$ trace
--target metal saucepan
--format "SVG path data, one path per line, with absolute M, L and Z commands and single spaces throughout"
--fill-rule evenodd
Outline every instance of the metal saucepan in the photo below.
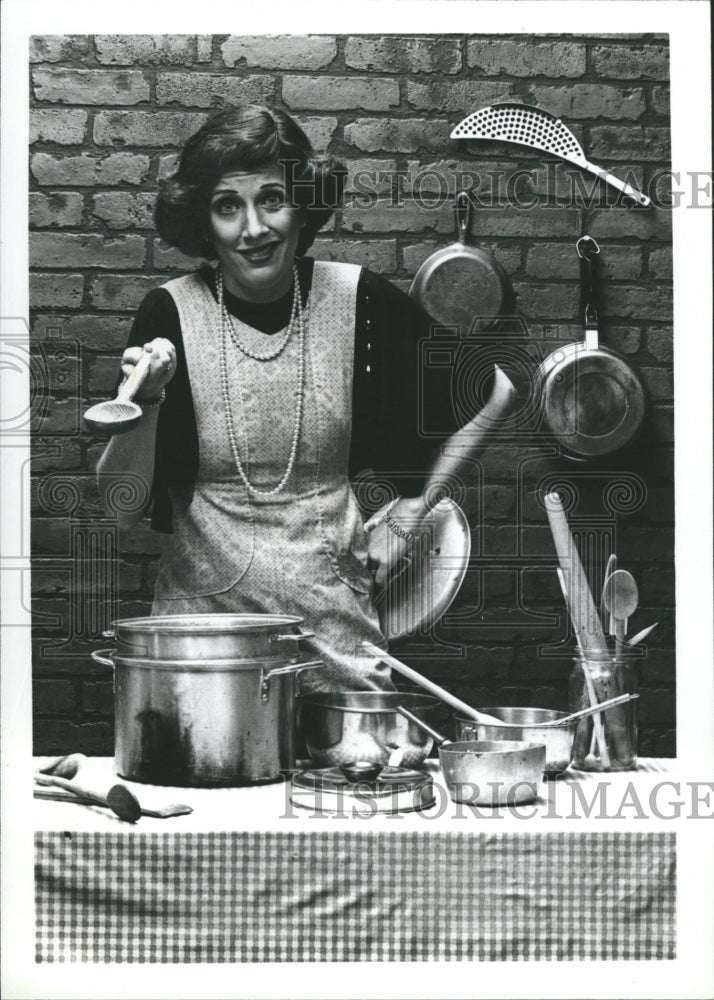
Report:
M 399 713 L 399 707 L 404 706 L 420 717 L 433 713 L 439 703 L 435 698 L 420 693 L 402 692 L 341 692 L 304 696 L 299 701 L 301 729 L 311 761 L 318 766 L 341 766 L 363 761 L 386 764 L 394 751 L 400 748 L 400 765 L 413 768 L 426 758 L 432 746 L 431 737 Z
M 571 762 L 575 735 L 580 720 L 576 719 L 566 724 L 544 727 L 542 723 L 554 723 L 567 717 L 565 712 L 541 708 L 498 707 L 483 709 L 489 714 L 503 720 L 509 726 L 485 725 L 459 715 L 454 715 L 456 740 L 521 740 L 536 743 L 544 743 L 546 748 L 545 777 L 554 777 L 566 770 Z M 534 728 L 528 723 L 538 723 Z
M 466 192 L 460 191 L 456 196 L 454 204 L 456 221 L 457 242 L 430 255 L 420 266 L 409 289 L 409 295 L 418 302 L 433 319 L 442 324 L 458 326 L 463 336 L 474 330 L 487 329 L 495 324 L 498 319 L 512 311 L 514 299 L 513 290 L 506 272 L 491 253 L 481 248 L 467 244 L 472 206 L 471 199 Z
M 626 361 L 612 349 L 600 345 L 598 319 L 594 298 L 594 269 L 599 247 L 591 237 L 585 236 L 578 241 L 577 248 L 581 260 L 585 326 L 585 340 L 553 351 L 541 364 L 535 377 L 544 421 L 553 436 L 560 444 L 566 457 L 576 460 L 592 459 L 612 453 L 629 443 L 641 427 L 646 407 L 645 391 L 640 378 Z
M 480 740 L 445 743 L 439 747 L 439 758 L 442 772 L 451 800 L 461 803 L 490 806 L 513 805 L 532 801 L 537 797 L 543 778 L 546 750 L 542 742 L 506 741 L 490 741 Z
M 497 734 L 493 736 L 481 735 L 481 730 L 491 730 L 490 726 L 482 726 L 471 719 L 457 719 L 457 740 L 453 742 L 448 740 L 424 721 L 402 706 L 398 712 L 430 735 L 438 749 L 441 768 L 451 798 L 457 802 L 488 805 L 512 804 L 529 801 L 537 796 L 542 778 L 556 775 L 549 767 L 550 750 L 563 738 L 551 738 L 551 730 L 538 729 L 526 736 L 526 730 L 507 729 L 505 736 L 496 726 Z M 577 722 L 573 722 L 569 742 L 571 753 Z M 489 714 L 498 715 L 502 710 L 488 709 Z
M 522 741 L 545 745 L 546 751 L 544 770 L 544 777 L 554 777 L 566 769 L 571 762 L 574 741 L 579 719 L 563 725 L 544 728 L 542 724 L 566 718 L 566 713 L 547 709 L 509 708 L 490 708 L 483 711 L 510 724 L 510 728 L 478 723 L 472 719 L 455 715 L 456 740 L 460 742 L 469 741 Z M 403 707 L 399 712 L 425 730 L 433 738 L 435 746 L 440 747 L 451 742 Z M 513 728 L 515 723 L 538 722 L 542 728 L 526 726 Z

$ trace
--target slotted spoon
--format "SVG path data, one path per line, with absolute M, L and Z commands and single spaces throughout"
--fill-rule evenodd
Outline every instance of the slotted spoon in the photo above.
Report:
M 128 430 L 137 424 L 142 415 L 142 408 L 132 401 L 148 373 L 151 357 L 148 352 L 143 352 L 132 371 L 122 383 L 119 388 L 115 399 L 98 403 L 89 408 L 84 414 L 84 422 L 88 429 L 98 437 L 108 437 Z
M 575 135 L 556 116 L 530 105 L 505 102 L 485 107 L 467 116 L 452 131 L 449 137 L 457 139 L 480 139 L 506 142 L 541 150 L 580 167 L 614 187 L 641 205 L 647 207 L 652 203 L 650 198 L 609 172 L 589 161 Z

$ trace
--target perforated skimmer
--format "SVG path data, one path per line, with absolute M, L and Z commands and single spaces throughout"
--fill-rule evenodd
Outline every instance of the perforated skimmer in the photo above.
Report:
M 506 142 L 541 150 L 576 165 L 593 174 L 645 207 L 651 204 L 650 198 L 604 169 L 588 161 L 582 148 L 574 134 L 555 116 L 534 106 L 505 102 L 482 108 L 466 117 L 452 130 L 450 137 L 457 139 L 479 139 Z

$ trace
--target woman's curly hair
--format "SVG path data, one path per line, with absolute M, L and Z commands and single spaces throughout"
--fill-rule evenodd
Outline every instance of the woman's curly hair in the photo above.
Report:
M 308 137 L 291 116 L 281 110 L 255 105 L 244 105 L 224 111 L 212 117 L 185 143 L 176 173 L 161 183 L 155 213 L 157 230 L 164 241 L 191 256 L 216 259 L 209 221 L 210 197 L 221 176 L 235 170 L 259 170 L 279 163 L 285 166 L 288 199 L 301 210 L 304 225 L 298 239 L 297 254 L 302 257 L 312 244 L 319 229 L 327 223 L 342 198 L 346 173 L 345 167 L 333 158 L 316 156 Z

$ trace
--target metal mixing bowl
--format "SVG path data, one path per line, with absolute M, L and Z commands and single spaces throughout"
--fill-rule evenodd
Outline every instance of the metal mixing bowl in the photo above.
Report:
M 485 725 L 463 716 L 455 715 L 455 736 L 457 740 L 476 740 L 511 741 L 515 740 L 546 744 L 545 777 L 552 778 L 563 772 L 569 765 L 572 758 L 574 741 L 578 720 L 563 726 L 544 728 L 529 728 L 529 723 L 553 722 L 566 716 L 569 713 L 542 708 L 506 707 L 489 708 L 481 710 L 505 722 L 518 724 L 519 728 L 506 727 L 502 728 L 494 725 Z
M 487 806 L 513 805 L 532 801 L 537 797 L 543 777 L 546 753 L 544 744 L 540 743 L 509 740 L 511 741 L 464 741 L 442 744 L 438 751 L 443 775 L 450 796 L 453 802 Z
M 311 761 L 318 766 L 340 766 L 362 761 L 387 764 L 393 751 L 399 747 L 404 751 L 399 765 L 406 767 L 418 766 L 427 756 L 432 746 L 432 738 L 397 712 L 397 706 L 403 706 L 420 717 L 429 718 L 439 704 L 438 699 L 426 694 L 407 692 L 361 692 L 344 692 L 304 696 L 299 702 L 300 729 Z

